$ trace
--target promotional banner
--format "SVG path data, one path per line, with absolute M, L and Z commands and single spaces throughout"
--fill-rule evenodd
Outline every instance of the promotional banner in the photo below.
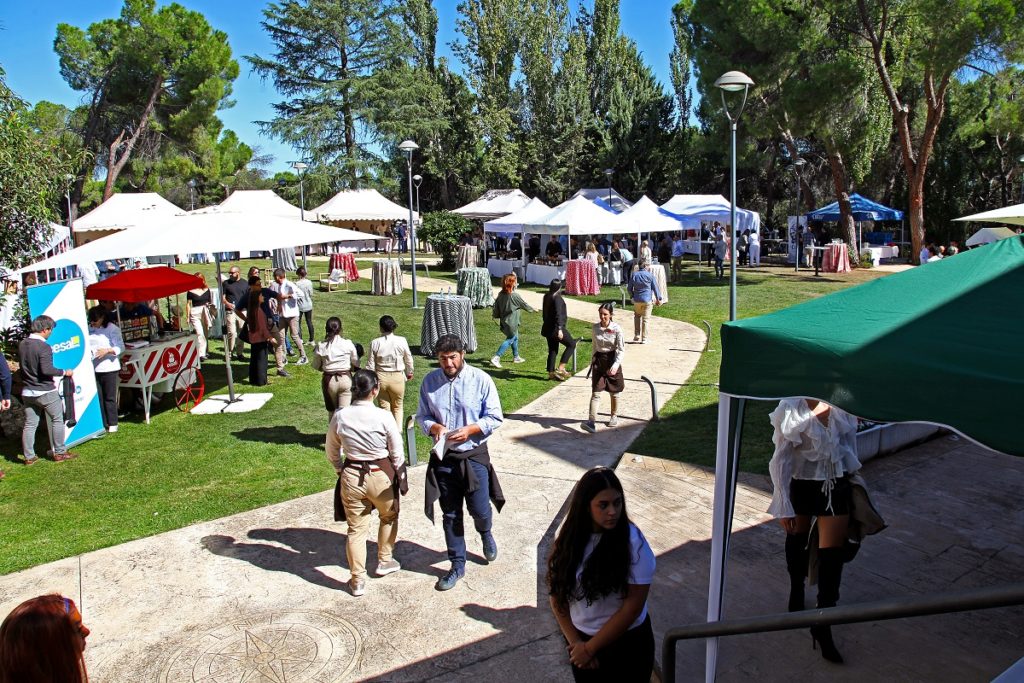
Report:
M 74 401 L 76 423 L 69 427 L 65 422 L 65 440 L 69 447 L 86 440 L 104 431 L 91 354 L 88 347 L 88 328 L 84 300 L 84 286 L 81 278 L 28 287 L 26 291 L 31 318 L 46 315 L 55 320 L 55 328 L 47 340 L 53 351 L 53 364 L 58 369 L 74 371 L 75 394 Z

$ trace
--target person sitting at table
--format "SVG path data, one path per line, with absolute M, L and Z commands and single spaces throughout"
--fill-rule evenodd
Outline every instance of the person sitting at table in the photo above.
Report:
M 513 236 L 508 246 L 508 250 L 515 259 L 522 259 L 522 243 L 520 237 L 517 235 Z
M 548 243 L 546 246 L 545 253 L 548 258 L 559 258 L 563 253 L 563 249 L 556 235 L 551 235 Z
M 528 243 L 528 254 L 531 262 L 535 260 L 540 256 L 541 250 L 541 239 L 539 235 L 534 234 L 530 236 Z

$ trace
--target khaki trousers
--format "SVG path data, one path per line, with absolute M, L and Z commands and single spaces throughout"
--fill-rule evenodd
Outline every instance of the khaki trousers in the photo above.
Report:
M 634 302 L 634 336 L 643 340 L 647 340 L 651 316 L 651 312 L 654 306 L 653 300 L 647 303 L 639 302 Z
M 362 472 L 347 466 L 341 473 L 341 496 L 348 524 L 346 552 L 352 578 L 366 578 L 366 543 L 372 510 L 377 509 L 380 521 L 377 539 L 379 564 L 391 560 L 397 537 L 398 523 L 398 513 L 395 509 L 395 499 L 391 481 L 383 471 L 374 471 L 366 474 L 361 485 L 359 482 Z
M 325 405 L 329 406 L 327 411 L 332 413 L 339 408 L 347 407 L 351 404 L 352 396 L 352 379 L 350 374 L 342 374 L 340 375 L 335 375 L 329 378 L 324 389 L 324 393 Z
M 238 339 L 238 335 L 244 324 L 245 320 L 233 310 L 225 310 L 226 341 L 225 345 L 229 356 L 234 355 L 236 340 L 238 340 L 238 347 L 237 354 L 241 356 L 244 349 L 244 344 Z
M 378 372 L 379 386 L 378 402 L 380 407 L 392 413 L 400 430 L 404 429 L 403 420 L 403 411 L 404 395 L 406 384 L 406 374 L 401 371 L 391 371 L 387 372 Z
M 301 358 L 306 359 L 306 354 L 304 346 L 299 339 L 299 317 L 293 317 L 289 318 L 281 317 L 279 320 L 279 325 L 276 329 L 275 337 L 278 343 L 275 348 L 275 356 L 277 371 L 284 370 L 286 358 L 286 350 L 285 337 L 286 333 L 290 333 L 293 341 L 293 348 L 297 347 L 300 353 Z

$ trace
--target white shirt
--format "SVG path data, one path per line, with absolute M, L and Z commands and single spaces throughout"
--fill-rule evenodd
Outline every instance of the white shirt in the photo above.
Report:
M 279 300 L 281 317 L 286 318 L 291 318 L 298 317 L 299 313 L 298 299 L 301 295 L 297 287 L 286 279 L 281 283 L 274 282 L 269 288 L 278 293 L 286 296 L 291 295 L 290 297 Z
M 570 620 L 577 629 L 591 636 L 595 635 L 624 604 L 625 595 L 613 593 L 597 599 L 588 605 L 586 599 L 569 601 Z M 635 525 L 630 522 L 630 552 L 631 560 L 627 584 L 632 585 L 651 585 L 656 567 L 656 560 L 653 552 L 643 535 Z M 581 564 L 577 569 L 576 578 L 578 586 L 585 564 L 602 537 L 602 533 L 594 533 L 586 546 Z M 629 627 L 631 629 L 642 624 L 647 617 L 647 604 L 645 600 L 642 611 Z
M 621 365 L 624 354 L 624 339 L 621 326 L 612 320 L 607 328 L 602 327 L 600 322 L 594 323 L 592 327 L 592 354 L 614 352 L 614 365 L 617 367 Z
M 123 350 L 123 342 L 120 330 L 116 324 L 109 323 L 103 328 L 89 328 L 89 346 L 93 353 L 94 371 L 98 373 L 114 372 L 120 370 L 121 366 L 119 357 Z M 103 348 L 111 348 L 115 351 L 114 355 L 106 355 L 101 358 L 95 357 L 95 352 Z
M 371 461 L 389 457 L 396 468 L 402 465 L 403 459 L 401 434 L 393 416 L 389 411 L 377 407 L 367 400 L 353 402 L 350 406 L 336 410 L 332 416 L 326 439 L 326 456 L 339 474 L 345 460 L 358 461 Z
M 337 335 L 329 342 L 321 342 L 317 344 L 314 350 L 312 362 L 314 369 L 324 372 L 346 372 L 358 366 L 358 353 L 352 341 Z
M 407 376 L 413 374 L 413 357 L 406 338 L 392 334 L 387 334 L 371 341 L 366 367 L 369 371 L 380 372 L 395 372 L 404 371 Z
M 789 518 L 795 515 L 789 495 L 790 479 L 822 481 L 830 497 L 831 488 L 828 483 L 860 469 L 856 440 L 857 418 L 833 405 L 829 412 L 829 421 L 826 427 L 811 410 L 804 399 L 783 399 L 769 417 L 774 428 L 773 439 L 776 448 L 768 467 L 774 487 L 773 498 L 767 511 L 776 518 Z

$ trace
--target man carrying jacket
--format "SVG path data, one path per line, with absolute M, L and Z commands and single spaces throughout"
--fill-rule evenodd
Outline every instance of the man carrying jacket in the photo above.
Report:
M 54 461 L 60 462 L 74 458 L 76 454 L 70 452 L 66 449 L 63 404 L 53 379 L 60 377 L 71 377 L 74 371 L 57 369 L 53 364 L 53 352 L 47 340 L 54 328 L 54 319 L 44 315 L 34 319 L 31 324 L 31 335 L 19 343 L 19 354 L 24 385 L 22 396 L 26 417 L 22 438 L 24 460 L 26 465 L 33 465 L 38 459 L 33 448 L 37 429 L 43 414 L 47 416 Z

